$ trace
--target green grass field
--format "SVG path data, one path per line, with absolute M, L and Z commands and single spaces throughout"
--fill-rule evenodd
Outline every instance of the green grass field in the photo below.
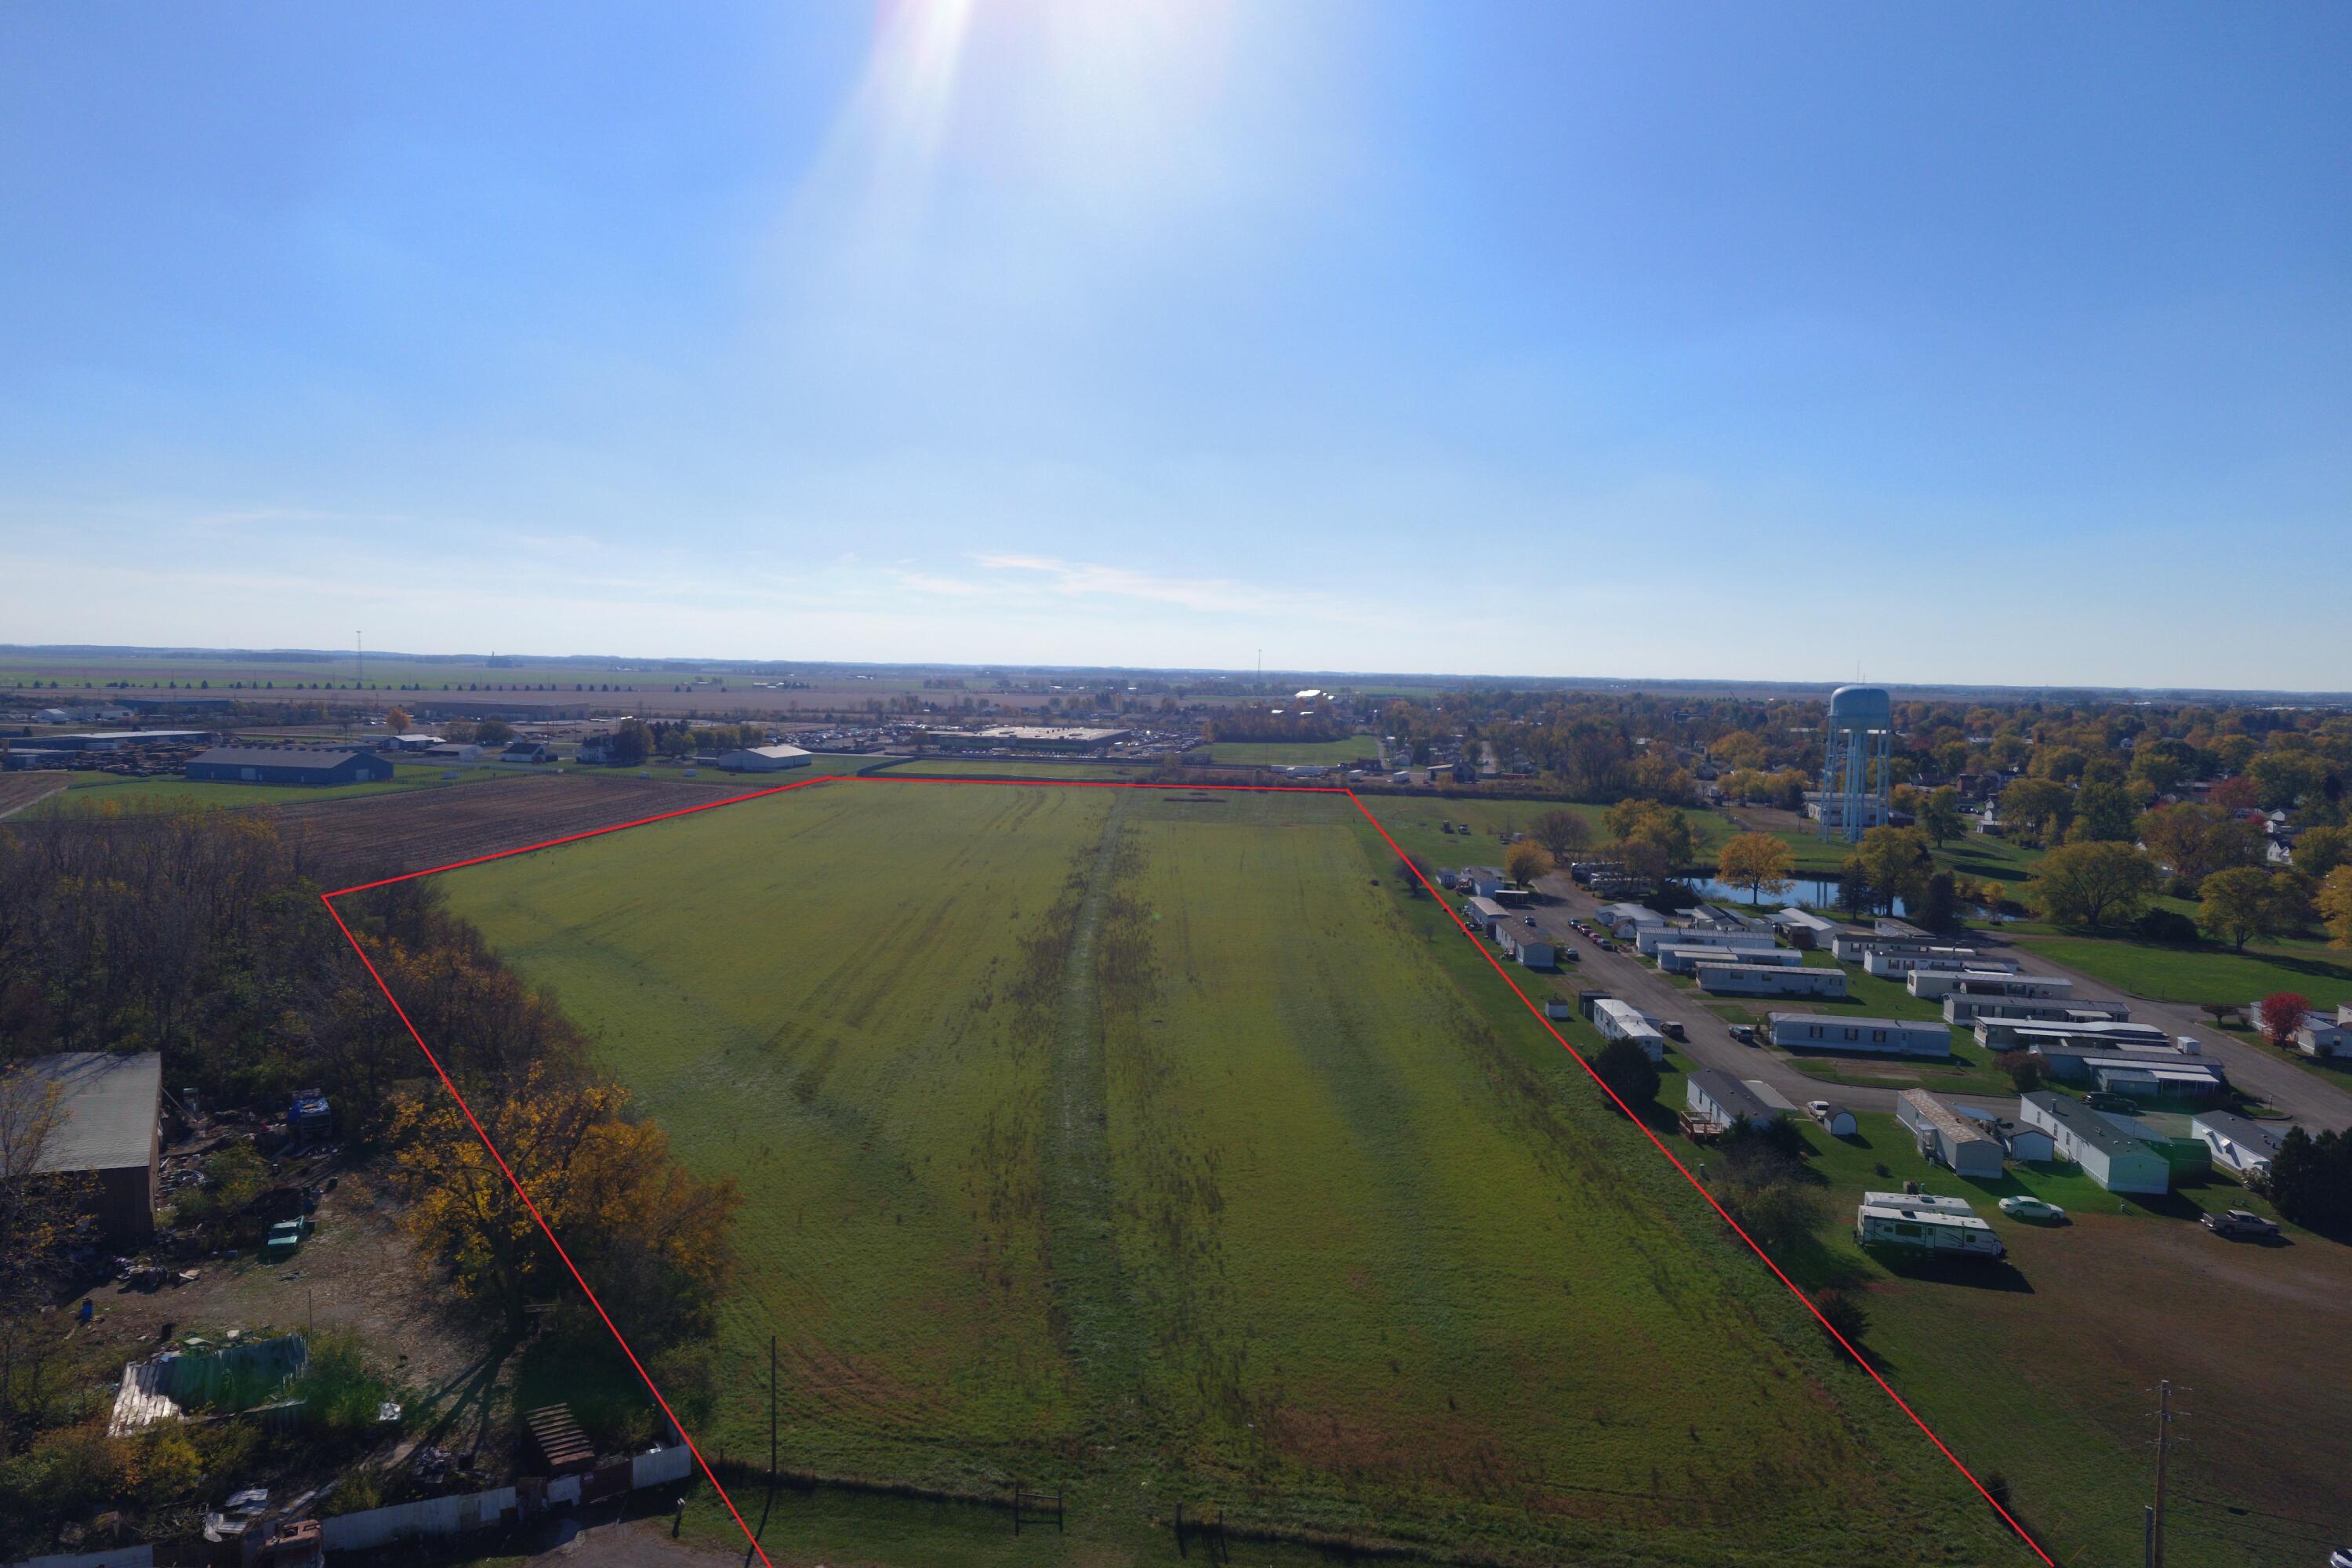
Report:
M 1376 758 L 1381 754 L 1379 739 L 1370 735 L 1357 735 L 1328 742 L 1215 742 L 1207 749 L 1218 763 L 1228 765 L 1343 765 L 1358 758 Z
M 2016 940 L 2028 950 L 2109 984 L 2131 994 L 2166 1002 L 2243 1004 L 2283 990 L 2299 992 L 2325 1010 L 2352 999 L 2352 953 L 2316 941 L 2262 942 L 2239 952 L 2221 943 L 2202 942 L 2190 946 L 2138 942 L 2124 939 L 2049 934 L 2021 934 Z
M 108 809 L 131 813 L 170 812 L 194 807 L 227 807 L 283 805 L 487 782 L 521 774 L 521 769 L 478 765 L 460 766 L 458 780 L 446 780 L 440 766 L 398 764 L 391 781 L 328 786 L 280 785 L 194 780 L 175 776 L 136 778 L 93 773 L 74 774 L 67 790 L 39 802 L 24 814 L 30 818 Z
M 1407 897 L 1376 834 L 1339 799 L 858 784 L 824 787 L 448 875 L 440 885 L 529 978 L 550 984 L 693 1166 L 743 1182 L 740 1279 L 723 1311 L 730 1375 L 702 1436 L 738 1456 L 765 1449 L 765 1343 L 781 1337 L 785 1463 L 824 1474 L 1000 1493 L 1014 1478 L 1071 1490 L 1071 1534 L 1030 1541 L 1057 1562 L 1176 1561 L 1165 1522 L 1176 1500 L 1222 1504 L 1236 1525 L 1396 1542 L 1424 1555 L 1584 1563 L 1969 1563 L 2025 1560 L 1991 1513 L 1754 1261 L 1734 1252 L 1680 1178 L 1613 1112 L 1430 900 Z M 836 1561 L 991 1562 L 961 1513 L 832 1499 Z

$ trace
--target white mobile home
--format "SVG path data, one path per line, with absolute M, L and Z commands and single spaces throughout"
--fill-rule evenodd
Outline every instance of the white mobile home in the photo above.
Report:
M 2213 1164 L 2246 1181 L 2257 1182 L 2265 1177 L 2284 1140 L 2287 1125 L 2260 1123 L 2228 1111 L 2206 1111 L 2190 1118 L 2191 1134 L 2207 1146 Z
M 1990 997 L 1955 994 L 1943 997 L 1943 1016 L 1948 1023 L 1968 1025 L 1985 1017 L 2026 1020 L 2084 1022 L 2129 1019 L 2130 1011 L 2128 1004 L 2061 999 L 2039 1001 L 2030 999 Z
M 1702 962 L 1696 970 L 1699 990 L 1711 994 L 1724 995 L 1803 996 L 1841 999 L 1847 994 L 1845 973 L 1838 969 L 1728 963 Z
M 2110 1191 L 2140 1194 L 2162 1194 L 2171 1189 L 2170 1163 L 2161 1152 L 2078 1101 L 2047 1090 L 2028 1093 L 2021 1099 L 2019 1120 L 2027 1125 L 2040 1128 L 2050 1135 L 2056 1158 L 2077 1162 L 2093 1179 Z
M 2015 973 L 2020 965 L 2012 959 L 1985 957 L 1973 949 L 1962 949 L 1892 952 L 1874 950 L 1864 955 L 1863 965 L 1866 973 L 1878 977 L 1901 980 L 1916 971 L 1993 973 Z
M 2315 1011 L 2306 1013 L 2293 1039 L 2304 1054 L 2316 1058 L 2344 1058 L 2352 1055 L 2352 1025 L 2342 1021 L 2340 1016 L 2333 1018 Z
M 1720 946 L 1692 946 L 1675 943 L 1656 947 L 1654 955 L 1662 971 L 1672 973 L 1695 973 L 1699 964 L 1731 963 L 1784 967 L 1800 966 L 1803 956 L 1793 949 L 1738 949 Z
M 1666 924 L 1665 918 L 1656 911 L 1640 904 L 1629 902 L 1618 902 L 1601 906 L 1596 918 L 1604 928 L 1620 936 L 1627 936 L 1643 928 L 1653 926 L 1663 927 Z
M 1926 1090 L 1907 1088 L 1897 1098 L 1897 1120 L 1912 1133 L 1920 1154 L 1964 1177 L 1997 1181 L 2002 1172 L 2004 1150 L 2000 1142 L 1975 1120 L 1960 1114 Z
M 1705 930 L 1664 925 L 1638 927 L 1634 939 L 1636 951 L 1650 956 L 1664 946 L 1709 947 L 1724 952 L 1759 952 L 1779 951 L 1776 938 L 1769 932 Z
M 1829 945 L 1842 929 L 1834 922 L 1801 909 L 1783 908 L 1769 917 L 1770 922 L 1793 947 L 1802 949 Z
M 2070 996 L 2073 982 L 2063 977 L 1972 969 L 1955 971 L 1914 971 L 1906 979 L 1906 989 L 1916 997 L 1927 1000 L 1955 995 L 1981 999 L 2022 999 L 2043 1000 Z
M 1950 1202 L 1929 1199 L 1921 1194 L 1867 1194 L 1856 1211 L 1855 1239 L 1864 1247 L 1997 1258 L 2004 1256 L 2005 1247 L 1988 1224 L 1964 1205 L 1954 1207 Z
M 2021 1019 L 1990 1015 L 1978 1017 L 1972 1029 L 1979 1043 L 1992 1050 L 2032 1048 L 2040 1045 L 2171 1048 L 2173 1040 L 2160 1026 L 2120 1020 L 2063 1020 Z
M 1717 1069 L 1703 1069 L 1689 1074 L 1685 1089 L 1686 1109 L 1693 1121 L 1727 1129 L 1742 1123 L 1760 1123 L 1779 1119 L 1783 1113 L 1782 1108 L 1772 1105 L 1748 1084 Z
M 1501 890 L 1507 879 L 1501 870 L 1486 867 L 1465 867 L 1458 873 L 1457 881 L 1459 886 L 1480 897 L 1491 897 Z
M 1664 1039 L 1658 1027 L 1659 1019 L 1643 1013 L 1631 1004 L 1613 998 L 1601 998 L 1593 1004 L 1592 1021 L 1605 1038 L 1628 1040 L 1640 1047 L 1653 1062 L 1662 1062 L 1664 1055 Z
M 1495 929 L 1496 944 L 1524 966 L 1538 969 L 1548 969 L 1554 966 L 1556 960 L 1555 947 L 1550 940 L 1537 933 L 1516 927 L 1507 921 L 1497 924 Z
M 1774 1012 L 1768 1016 L 1772 1043 L 1784 1048 L 1853 1051 L 1892 1055 L 1943 1058 L 1951 1055 L 1951 1030 L 1939 1023 L 1873 1017 L 1852 1018 L 1798 1012 Z
M 1503 906 L 1490 897 L 1477 896 L 1465 900 L 1461 908 L 1461 914 L 1467 924 L 1482 934 L 1489 934 L 1508 916 Z

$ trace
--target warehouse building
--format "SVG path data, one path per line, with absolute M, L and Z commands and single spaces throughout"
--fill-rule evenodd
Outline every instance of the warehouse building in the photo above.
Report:
M 224 746 L 209 749 L 185 764 L 184 775 L 191 780 L 309 785 L 333 785 L 388 781 L 394 776 L 394 763 L 372 752 L 338 748 Z
M 724 771 L 746 773 L 772 773 L 809 765 L 812 754 L 804 749 L 787 744 L 734 749 L 719 754 L 717 764 Z
M 1715 995 L 1807 996 L 1843 1000 L 1847 994 L 1846 978 L 1842 970 L 1740 962 L 1701 962 L 1696 969 L 1698 989 Z
M 2043 1089 L 2021 1096 L 2019 1120 L 2027 1125 L 2040 1128 L 2050 1135 L 2056 1158 L 2075 1162 L 2104 1188 L 2116 1192 L 2160 1194 L 2170 1190 L 2171 1166 L 2163 1152 L 2077 1100 Z
M 1855 1051 L 1880 1054 L 1945 1058 L 1951 1054 L 1950 1029 L 1939 1023 L 1871 1017 L 1852 1018 L 1797 1012 L 1774 1012 L 1768 1016 L 1772 1043 L 1784 1048 Z
M 161 1055 L 74 1052 L 28 1059 L 14 1069 L 56 1089 L 58 1120 L 42 1143 L 32 1168 L 39 1173 L 90 1176 L 96 1183 L 95 1212 L 102 1230 L 120 1242 L 140 1242 L 152 1233 L 160 1161 Z

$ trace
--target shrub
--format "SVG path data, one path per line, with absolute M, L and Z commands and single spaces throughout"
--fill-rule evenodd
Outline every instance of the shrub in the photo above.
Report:
M 1995 1057 L 1995 1063 L 2009 1078 L 2013 1087 L 2021 1094 L 2032 1091 L 2041 1086 L 2045 1075 L 2042 1060 L 2027 1050 L 2013 1050 L 2000 1053 Z
M 2144 911 L 2133 924 L 2133 935 L 2140 941 L 2162 943 L 2183 944 L 2195 942 L 2200 934 L 2195 921 L 2178 910 L 2158 907 Z
M 1859 1298 L 1832 1287 L 1817 1292 L 1812 1299 L 1815 1307 L 1828 1325 L 1850 1345 L 1860 1348 L 1868 1331 L 1869 1321 L 1866 1311 Z
M 1612 1040 L 1592 1058 L 1593 1070 L 1602 1082 L 1630 1107 L 1639 1107 L 1654 1101 L 1661 1081 L 1658 1070 L 1640 1047 L 1628 1040 Z

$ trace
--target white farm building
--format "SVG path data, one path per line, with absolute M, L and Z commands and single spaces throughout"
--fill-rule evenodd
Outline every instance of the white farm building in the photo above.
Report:
M 721 769 L 731 772 L 754 773 L 778 772 L 808 765 L 811 759 L 810 752 L 797 746 L 779 744 L 727 751 L 719 756 L 718 764 Z

